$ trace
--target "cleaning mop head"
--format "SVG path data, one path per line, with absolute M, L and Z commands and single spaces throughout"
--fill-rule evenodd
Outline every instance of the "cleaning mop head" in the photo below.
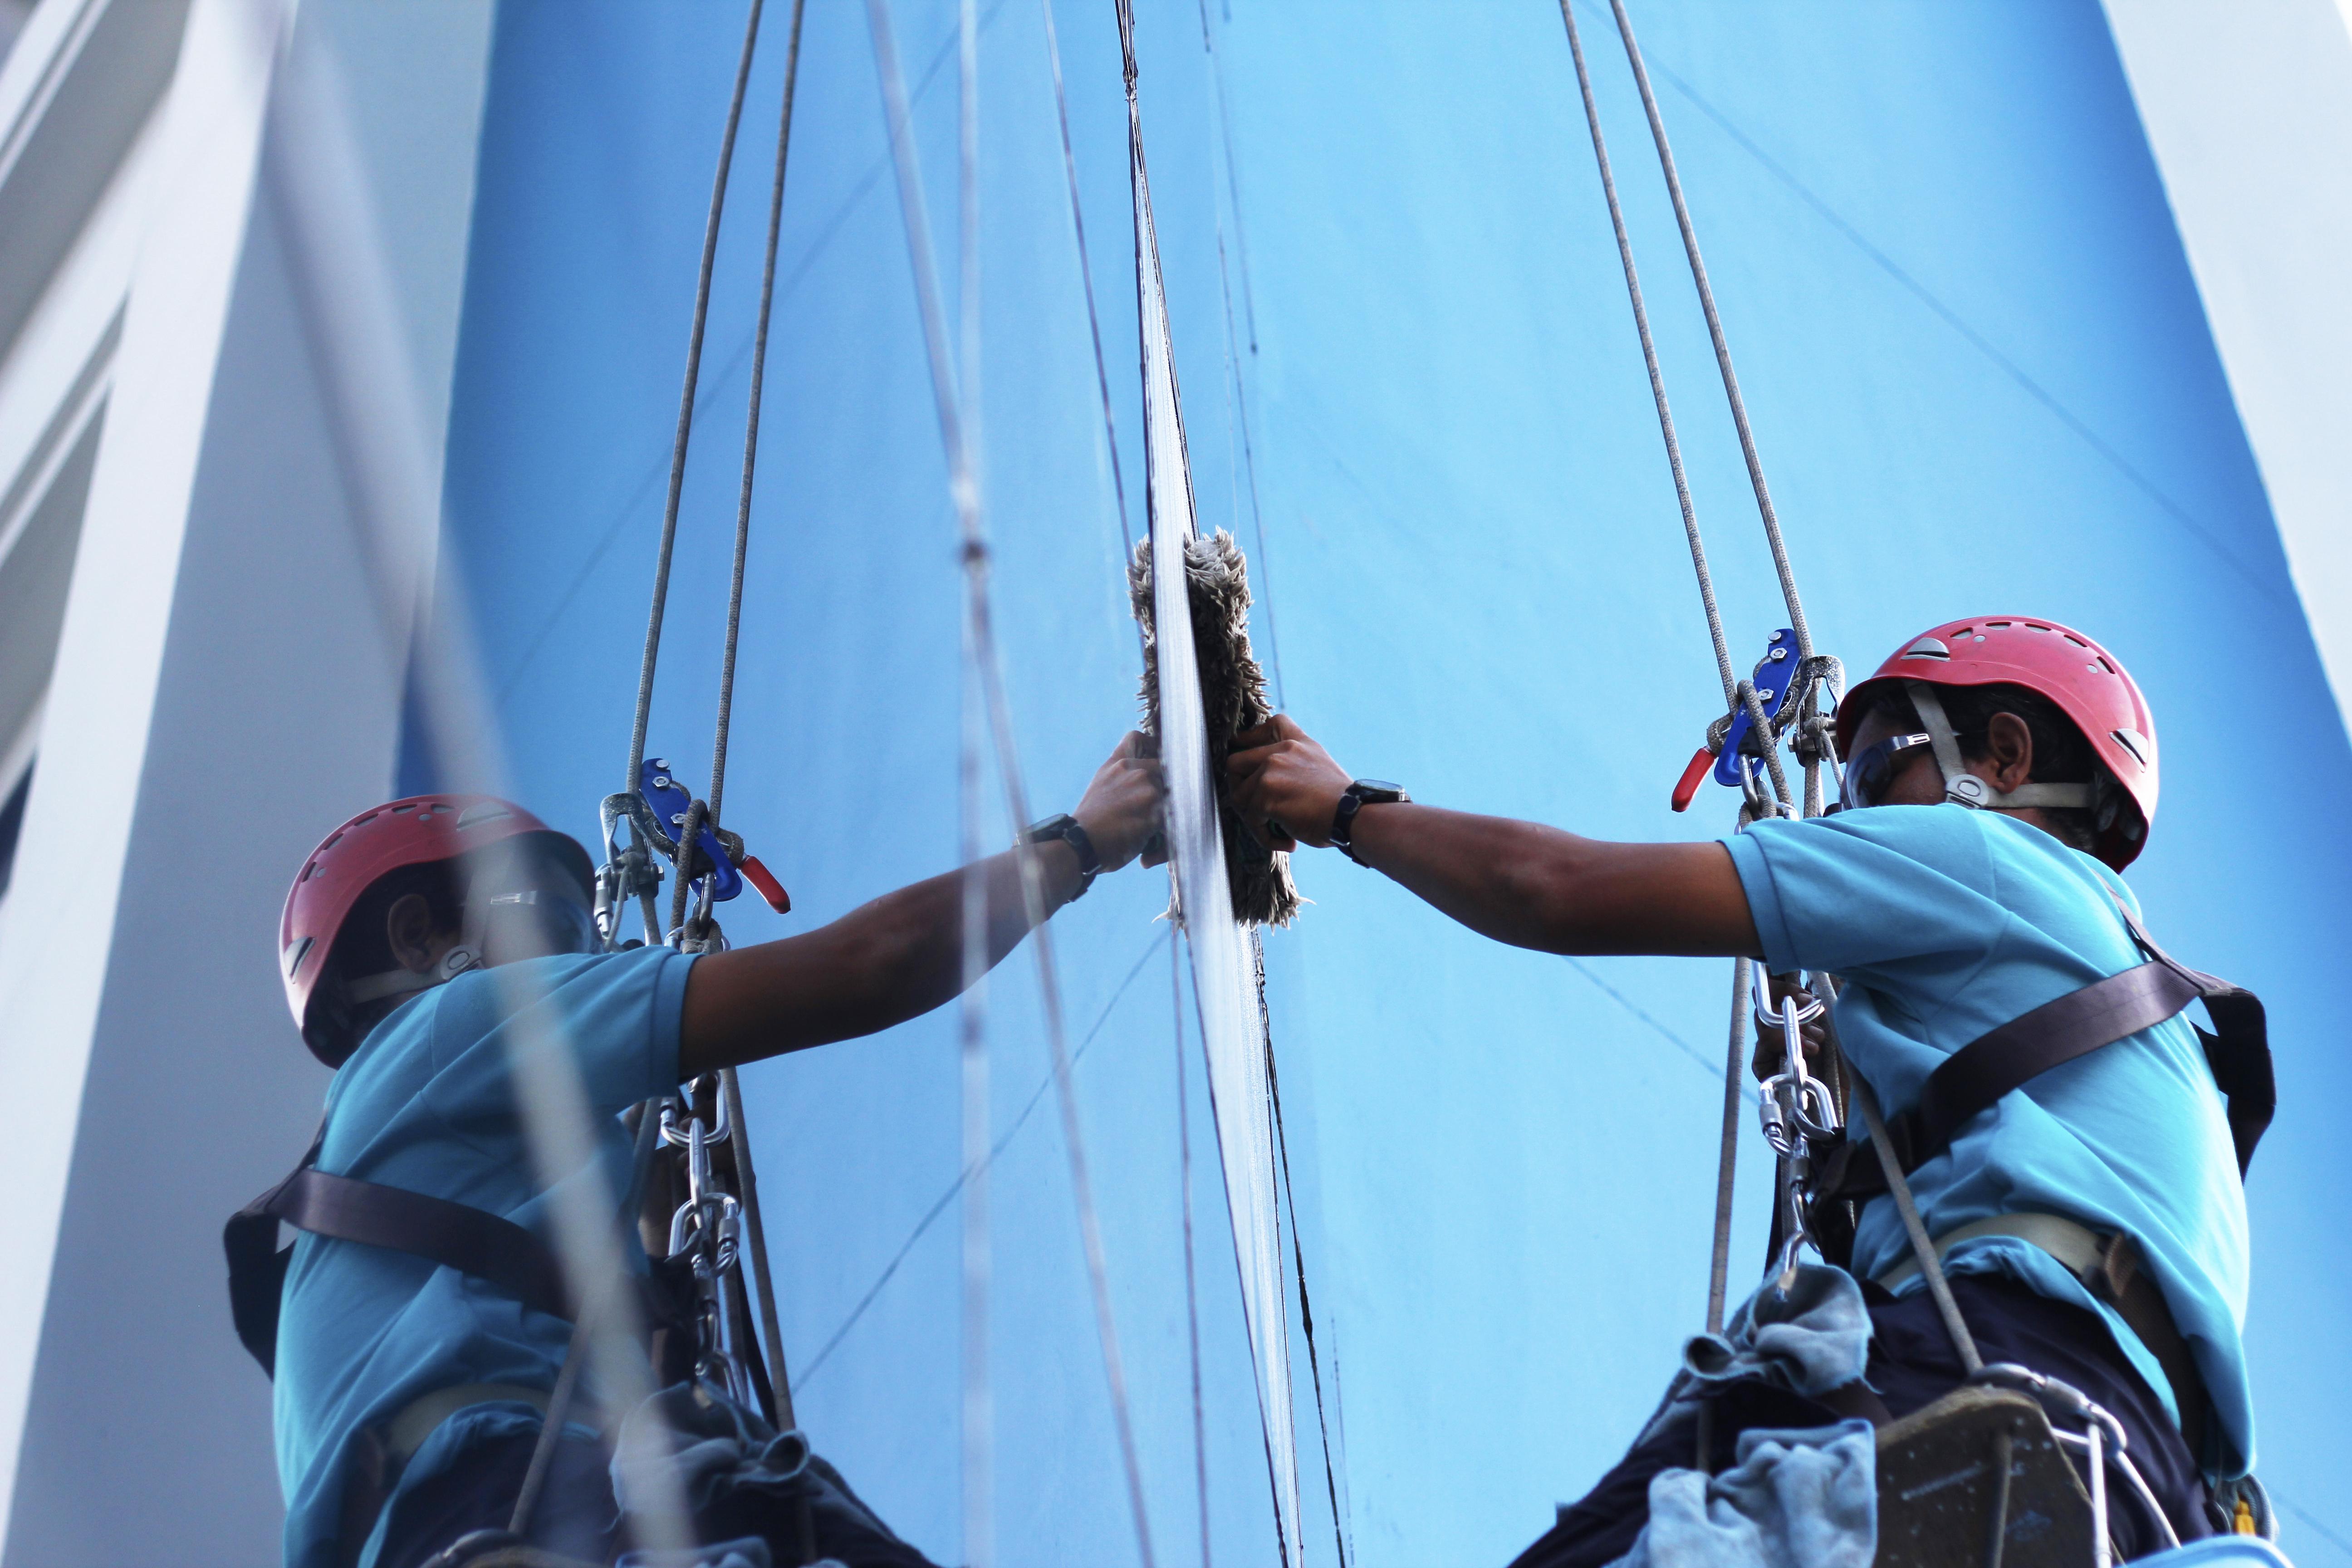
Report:
M 1271 718 L 1264 670 L 1252 654 L 1247 625 L 1251 598 L 1243 552 L 1229 532 L 1219 529 L 1211 538 L 1194 536 L 1186 542 L 1187 584 L 1212 773 L 1220 801 L 1220 816 L 1234 914 L 1244 924 L 1287 925 L 1302 903 L 1290 872 L 1288 853 L 1266 849 L 1240 825 L 1226 796 L 1225 763 L 1235 735 Z M 1129 568 L 1131 605 L 1143 634 L 1145 668 L 1141 687 L 1144 732 L 1158 737 L 1157 676 L 1158 643 L 1154 628 L 1151 548 L 1149 538 L 1139 542 Z

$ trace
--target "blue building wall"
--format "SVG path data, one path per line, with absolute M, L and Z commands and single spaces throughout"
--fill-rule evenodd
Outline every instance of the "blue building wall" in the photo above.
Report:
M 1687 0 L 1636 7 L 1820 644 L 1864 669 L 1927 623 L 2009 610 L 2080 624 L 2130 664 L 2160 714 L 2167 767 L 2162 820 L 2133 880 L 2168 945 L 2269 999 L 2284 1103 L 2250 1186 L 2258 1254 L 2251 1323 L 2263 1461 L 2304 1562 L 2352 1561 L 2352 1515 L 2326 1479 L 2351 1431 L 2352 1377 L 2327 1333 L 2352 1278 L 2326 1200 L 2352 1172 L 2331 1127 L 2352 1096 L 2332 1035 L 2351 763 L 2103 17 L 2094 3 L 1752 7 Z M 1137 26 L 1145 117 L 1203 525 L 1235 528 L 1262 589 L 1257 635 L 1288 707 L 1354 769 L 1407 781 L 1419 798 L 1633 838 L 1720 832 L 1727 791 L 1675 818 L 1664 799 L 1718 698 L 1558 13 L 1549 5 L 1141 1 Z M 1308 856 L 1302 921 L 1266 942 L 1271 1003 L 1343 1528 L 1365 1564 L 1506 1560 L 1622 1449 L 1702 1314 L 1728 965 L 1684 960 L 1559 961 L 1486 944 L 1342 860 Z M 586 839 L 621 772 L 701 227 L 740 10 L 507 0 L 499 14 L 449 447 L 446 530 L 522 798 Z M 800 931 L 955 858 L 958 669 L 953 532 L 862 7 L 809 10 L 761 456 L 727 816 L 793 890 L 793 916 L 735 906 L 737 942 Z M 957 1091 L 952 1022 L 939 1016 L 747 1073 L 803 1423 L 887 1518 L 939 1559 L 958 1558 Z M 983 0 L 984 457 L 1001 626 L 1031 792 L 1042 812 L 1069 803 L 1131 718 L 1137 666 L 1037 8 Z M 1056 925 L 1160 1560 L 1198 1552 L 1176 1106 L 1180 1019 L 1157 872 L 1108 879 Z M 1008 1561 L 1126 1562 L 1132 1553 L 1030 972 L 1017 957 L 993 981 L 998 1515 Z M 653 740 L 694 782 L 705 780 L 783 10 L 758 59 L 719 270 Z M 1580 10 L 1736 649 L 1749 658 L 1782 615 L 1669 215 L 1605 6 Z M 1271 1513 L 1196 1046 L 1189 1077 L 1214 1557 L 1272 1561 Z M 1058 14 L 1131 507 L 1141 526 L 1124 125 L 1112 8 Z M 898 0 L 937 234 L 953 235 L 954 6 Z M 1301 1456 L 1310 1560 L 1335 1553 L 1300 1342 Z M 1747 1133 L 1738 1267 L 1759 1266 L 1769 1164 Z

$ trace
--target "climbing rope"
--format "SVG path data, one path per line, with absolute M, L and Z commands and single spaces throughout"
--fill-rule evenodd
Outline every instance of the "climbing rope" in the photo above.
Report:
M 1700 301 L 1764 529 L 1801 658 L 1811 660 L 1815 652 L 1791 565 L 1769 492 L 1732 360 L 1663 121 L 1623 0 L 1611 0 L 1613 16 L 1645 112 Z
M 1718 671 L 1726 709 L 1736 707 L 1738 680 L 1715 592 L 1705 545 L 1685 469 L 1664 378 L 1652 335 L 1637 269 L 1615 184 L 1597 105 L 1570 0 L 1560 0 L 1560 8 L 1623 272 Z
M 982 694 L 993 754 L 1009 816 L 1018 824 L 1031 820 L 992 622 L 987 542 L 979 487 L 961 406 L 955 364 L 950 354 L 921 182 L 887 0 L 867 0 L 867 13 L 883 95 L 915 289 L 961 542 L 966 589 L 967 633 Z M 1108 1271 L 1071 1070 L 1051 939 L 1034 857 L 1024 849 L 1021 884 L 1033 940 L 1064 1133 L 1116 1429 L 1140 1558 L 1148 1568 L 1153 1561 L 1144 1489 L 1108 1282 Z
M 1672 150 L 1623 0 L 1611 0 L 1612 14 L 1641 98 L 1698 295 L 1791 626 L 1796 659 L 1790 669 L 1780 634 L 1774 634 L 1775 691 L 1766 691 L 1734 672 L 1612 167 L 1571 0 L 1560 0 L 1560 9 L 1724 691 L 1727 712 L 1714 723 L 1675 804 L 1680 809 L 1708 755 L 1738 746 L 1731 758 L 1743 791 L 1738 829 L 1765 817 L 1821 815 L 1826 804 L 1821 772 L 1831 756 L 1831 717 L 1843 687 L 1843 665 L 1816 652 Z M 1793 999 L 1783 999 L 1777 1022 L 1784 1038 L 1783 1068 L 1764 1084 L 1758 1102 L 1765 1132 L 1778 1158 L 1773 1276 L 1783 1291 L 1793 1279 L 1798 1247 L 1811 1238 L 1809 1181 L 1814 1147 L 1840 1132 L 1846 1074 L 1832 1045 L 1821 1079 L 1807 1074 L 1800 1012 Z M 1750 1016 L 1767 1022 L 1756 965 L 1741 957 L 1735 962 L 1707 1297 L 1707 1331 L 1720 1332 L 1727 1303 L 1744 1035 Z M 1778 752 L 1790 741 L 1804 769 L 1801 792 L 1792 792 Z M 1701 1409 L 1697 1463 L 1707 1468 L 1712 1449 L 1712 1411 Z M 1759 782 L 1748 759 L 1751 752 L 1761 761 L 1766 780 Z M 1831 713 L 1819 710 L 1824 692 L 1833 700 Z
M 765 1 L 751 0 L 715 174 L 700 257 L 679 415 L 674 441 L 647 629 L 642 658 L 628 758 L 621 790 L 633 795 L 639 789 L 639 771 L 644 758 L 652 698 L 707 320 L 711 279 L 732 157 Z
M 740 839 L 718 826 L 726 775 L 768 342 L 805 1 L 794 0 L 788 39 L 749 391 L 709 800 L 694 799 L 665 835 L 643 793 L 646 747 L 708 319 L 712 276 L 732 161 L 764 10 L 764 0 L 751 0 L 726 118 L 699 259 L 685 371 L 623 789 L 603 804 L 606 861 L 597 876 L 598 927 L 608 947 L 617 945 L 618 907 L 634 898 L 642 907 L 648 943 L 665 939 L 655 906 L 661 855 L 674 855 L 677 873 L 667 934 L 683 950 L 698 950 L 719 941 L 709 917 L 721 870 L 698 846 L 714 839 L 728 861 L 743 864 Z M 796 1425 L 740 1085 L 732 1068 L 684 1097 L 662 1096 L 640 1107 L 638 1172 L 633 1191 L 644 1186 L 644 1168 L 656 1144 L 683 1151 L 686 1199 L 672 1217 L 668 1255 L 689 1261 L 698 1300 L 696 1373 L 747 1403 L 765 1404 L 780 1428 Z M 517 1510 L 517 1521 L 527 1521 L 581 1365 L 584 1333 L 574 1335 Z M 756 1331 L 743 1324 L 742 1242 L 749 1241 L 761 1319 Z M 732 1193 L 710 1156 L 719 1144 L 730 1144 Z M 686 903 L 701 863 L 702 904 L 689 928 Z M 803 1559 L 814 1555 L 813 1530 L 804 1507 L 797 1522 Z M 631 825 L 632 841 L 625 850 L 614 838 L 623 819 Z M 583 1309 L 583 1330 L 596 1312 Z M 706 1099 L 711 1121 L 695 1103 Z

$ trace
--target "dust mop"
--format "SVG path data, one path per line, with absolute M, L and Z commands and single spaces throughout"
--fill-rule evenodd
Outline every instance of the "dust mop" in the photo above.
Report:
M 1225 763 L 1235 736 L 1272 717 L 1264 670 L 1252 653 L 1247 616 L 1252 602 L 1244 554 L 1229 531 L 1219 530 L 1211 537 L 1192 536 L 1184 542 L 1188 594 L 1212 774 L 1217 792 L 1227 874 L 1234 918 L 1244 925 L 1288 925 L 1302 903 L 1289 869 L 1290 854 L 1265 848 L 1241 825 L 1228 798 Z M 1158 638 L 1155 633 L 1150 542 L 1139 542 L 1129 568 L 1131 605 L 1143 634 L 1144 670 L 1140 689 L 1144 733 L 1158 739 Z

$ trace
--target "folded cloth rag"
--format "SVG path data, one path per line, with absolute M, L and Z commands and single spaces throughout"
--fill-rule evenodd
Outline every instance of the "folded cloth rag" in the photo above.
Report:
M 1740 1434 L 1734 1468 L 1712 1478 L 1692 1469 L 1664 1469 L 1649 1485 L 1649 1521 L 1631 1549 L 1612 1568 L 1870 1568 L 1875 1551 L 1875 1439 L 1868 1422 L 1856 1420 L 1809 1430 L 1750 1430 Z
M 1769 1286 L 1761 1288 L 1736 1310 L 1721 1333 L 1695 1336 L 1685 1343 L 1683 1366 L 1643 1435 L 1646 1438 L 1685 1416 L 1701 1399 L 1733 1383 L 1757 1381 L 1814 1399 L 1863 1377 L 1873 1328 L 1869 1310 L 1858 1283 L 1844 1270 L 1816 1265 L 1801 1266 L 1785 1296 Z

